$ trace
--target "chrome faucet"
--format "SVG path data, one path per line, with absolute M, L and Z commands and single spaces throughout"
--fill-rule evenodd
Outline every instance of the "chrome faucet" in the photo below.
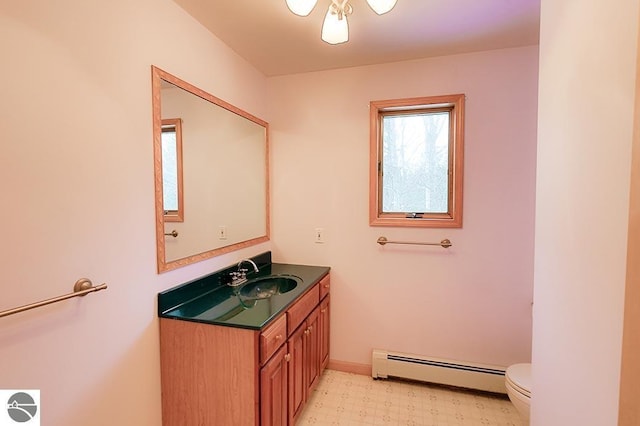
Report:
M 259 269 L 253 260 L 249 259 L 242 259 L 237 265 L 239 271 L 244 271 L 245 273 L 249 270 L 243 269 L 241 269 L 241 265 L 246 262 L 250 263 L 253 267 L 255 273 L 259 272 Z
M 255 263 L 255 262 L 250 259 L 242 259 L 237 265 L 238 270 L 230 273 L 231 279 L 230 286 L 238 286 L 247 282 L 246 273 L 247 275 L 248 270 L 241 267 L 243 263 L 250 263 L 253 267 L 255 273 L 259 272 L 259 269 Z

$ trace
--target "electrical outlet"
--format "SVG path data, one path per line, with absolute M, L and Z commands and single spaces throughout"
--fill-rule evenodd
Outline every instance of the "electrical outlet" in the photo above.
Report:
M 323 243 L 325 242 L 324 237 L 324 229 L 322 228 L 316 228 L 315 231 L 315 243 Z
M 226 240 L 227 238 L 227 231 L 226 226 L 220 226 L 219 229 L 218 235 L 220 240 Z

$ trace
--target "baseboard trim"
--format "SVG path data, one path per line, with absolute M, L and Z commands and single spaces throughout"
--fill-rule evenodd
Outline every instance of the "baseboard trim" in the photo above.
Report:
M 328 365 L 328 369 L 367 376 L 371 376 L 372 372 L 372 366 L 368 364 L 362 364 L 343 361 L 334 360 L 330 359 Z

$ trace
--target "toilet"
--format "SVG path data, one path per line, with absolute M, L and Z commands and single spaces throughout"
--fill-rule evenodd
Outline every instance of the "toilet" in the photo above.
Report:
M 505 374 L 505 385 L 507 390 L 507 394 L 509 398 L 522 418 L 528 422 L 530 415 L 531 383 L 531 363 L 522 363 L 520 364 L 515 364 L 508 367 Z

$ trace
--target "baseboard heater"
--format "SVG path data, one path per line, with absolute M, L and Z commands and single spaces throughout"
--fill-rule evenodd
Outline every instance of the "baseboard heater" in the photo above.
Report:
M 446 385 L 489 392 L 506 394 L 505 382 L 505 369 L 499 367 L 453 361 L 374 349 L 372 359 L 372 375 L 373 379 L 393 377 Z

